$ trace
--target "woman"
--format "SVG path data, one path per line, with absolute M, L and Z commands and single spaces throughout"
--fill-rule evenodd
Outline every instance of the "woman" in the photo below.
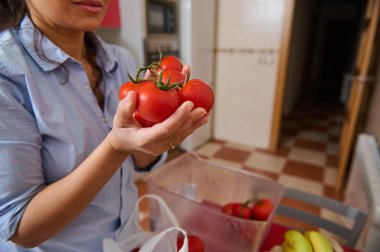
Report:
M 137 191 L 132 179 L 132 171 L 148 171 L 163 163 L 166 156 L 165 152 L 208 121 L 205 109 L 194 109 L 191 102 L 183 103 L 173 115 L 163 122 L 150 128 L 143 128 L 132 118 L 136 102 L 136 93 L 130 91 L 124 100 L 118 102 L 118 87 L 127 80 L 127 74 L 136 69 L 129 52 L 119 47 L 107 44 L 90 32 L 99 27 L 107 9 L 108 0 L 7 0 L 0 3 L 1 24 L 0 43 L 0 251 L 102 251 L 102 237 L 117 237 L 120 226 L 126 221 L 137 198 Z

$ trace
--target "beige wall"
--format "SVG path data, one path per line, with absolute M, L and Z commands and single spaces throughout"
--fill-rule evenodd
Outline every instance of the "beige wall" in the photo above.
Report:
M 216 93 L 214 131 L 214 136 L 219 139 L 265 148 L 269 147 L 276 81 L 278 66 L 279 49 L 283 27 L 283 22 L 286 0 L 219 0 L 218 17 L 215 89 Z

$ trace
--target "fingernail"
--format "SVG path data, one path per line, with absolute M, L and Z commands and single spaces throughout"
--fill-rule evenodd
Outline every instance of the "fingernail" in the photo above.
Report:
M 187 106 L 186 104 L 186 109 L 189 111 L 193 109 L 194 105 L 192 102 L 188 102 Z

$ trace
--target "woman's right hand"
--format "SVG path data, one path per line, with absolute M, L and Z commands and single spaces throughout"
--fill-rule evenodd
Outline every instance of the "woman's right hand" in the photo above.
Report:
M 124 99 L 120 101 L 116 113 L 113 124 L 113 128 L 107 138 L 110 145 L 113 149 L 119 152 L 128 154 L 134 152 L 141 152 L 157 156 L 170 149 L 174 146 L 178 144 L 197 129 L 208 122 L 209 116 L 204 108 L 199 108 L 193 109 L 194 105 L 189 101 L 184 102 L 171 116 L 161 123 L 156 124 L 152 127 L 144 128 L 135 120 L 133 114 L 135 110 L 137 97 L 135 91 L 130 91 Z

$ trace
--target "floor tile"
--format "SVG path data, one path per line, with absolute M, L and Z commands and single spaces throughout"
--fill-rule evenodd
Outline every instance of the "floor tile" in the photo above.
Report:
M 243 150 L 251 152 L 255 149 L 253 146 L 251 146 L 243 144 L 230 142 L 228 142 L 224 145 L 225 147 L 234 148 L 239 150 Z
M 339 143 L 340 139 L 340 136 L 332 135 L 330 135 L 328 139 L 329 142 L 338 143 Z
M 322 142 L 318 142 L 309 140 L 301 139 L 296 139 L 294 145 L 294 146 L 298 147 L 302 147 L 308 149 L 320 151 L 325 151 L 326 149 L 326 143 Z
M 285 165 L 283 172 L 285 174 L 296 176 L 301 178 L 308 179 L 318 182 L 323 183 L 324 179 L 324 168 L 320 166 L 313 165 L 301 162 L 296 161 L 288 160 Z
M 252 167 L 266 171 L 278 173 L 282 172 L 283 169 L 285 164 L 286 160 L 285 158 L 272 155 L 265 153 L 257 152 L 253 152 L 249 157 L 244 164 L 247 166 Z
M 295 176 L 284 174 L 280 174 L 278 181 L 279 182 L 285 186 L 293 188 L 302 190 L 319 195 L 323 195 L 323 184 L 321 183 L 316 182 L 312 180 L 304 179 Z
M 247 166 L 243 166 L 243 169 L 254 173 L 257 174 L 259 174 L 274 180 L 278 180 L 277 179 L 279 176 L 279 174 L 274 172 L 272 172 L 265 170 L 252 167 Z
M 282 123 L 282 127 L 285 128 L 290 129 L 294 129 L 298 130 L 302 125 L 302 123 L 296 120 L 287 120 L 289 121 L 285 121 Z
M 256 148 L 255 151 L 261 153 L 265 153 L 271 155 L 287 158 L 289 154 L 290 150 L 290 148 L 288 147 L 279 147 L 279 149 L 275 151 L 274 151 L 267 149 L 260 148 Z
M 337 192 L 336 193 L 334 186 L 336 185 L 324 185 L 324 190 L 323 195 L 326 197 L 334 199 L 338 201 L 343 201 L 344 197 L 343 193 Z
M 297 161 L 299 161 L 311 164 L 322 166 L 324 166 L 326 161 L 326 156 L 324 152 L 317 151 L 305 149 L 306 148 L 299 148 L 296 147 L 292 148 L 289 155 L 289 159 Z
M 327 143 L 329 139 L 327 134 L 316 131 L 309 130 L 305 130 L 300 132 L 297 137 L 302 139 L 314 141 L 320 142 Z
M 338 157 L 337 156 L 327 155 L 326 160 L 326 165 L 332 167 L 338 167 L 339 163 Z
M 331 143 L 330 141 L 327 145 L 326 153 L 329 155 L 336 156 L 338 155 L 339 151 L 339 145 L 336 143 Z
M 324 170 L 324 176 L 323 180 L 325 185 L 334 186 L 336 182 L 337 176 L 337 169 L 331 168 L 327 168 L 327 166 Z
M 339 136 L 341 134 L 341 130 L 340 127 L 334 126 L 336 127 L 330 127 L 328 131 L 329 135 Z
M 303 130 L 315 131 L 324 132 L 326 132 L 328 128 L 329 127 L 318 125 L 316 125 L 309 122 L 305 123 L 304 122 L 303 128 L 302 126 Z
M 214 157 L 217 158 L 234 162 L 244 163 L 247 160 L 251 153 L 250 151 L 242 150 L 234 148 L 228 147 L 222 147 L 220 150 L 215 153 Z
M 294 139 L 295 139 L 293 135 L 293 137 L 282 135 L 281 134 L 280 142 L 279 144 L 281 148 L 289 148 L 293 146 L 295 141 Z
M 223 166 L 231 167 L 235 168 L 242 169 L 242 163 L 240 162 L 236 162 L 228 160 L 215 157 L 212 157 L 208 159 L 210 161 L 216 164 L 219 164 Z
M 217 152 L 221 150 L 222 146 L 222 145 L 219 144 L 214 142 L 211 142 L 204 145 L 196 150 L 196 153 L 204 157 L 210 157 L 214 156 Z

